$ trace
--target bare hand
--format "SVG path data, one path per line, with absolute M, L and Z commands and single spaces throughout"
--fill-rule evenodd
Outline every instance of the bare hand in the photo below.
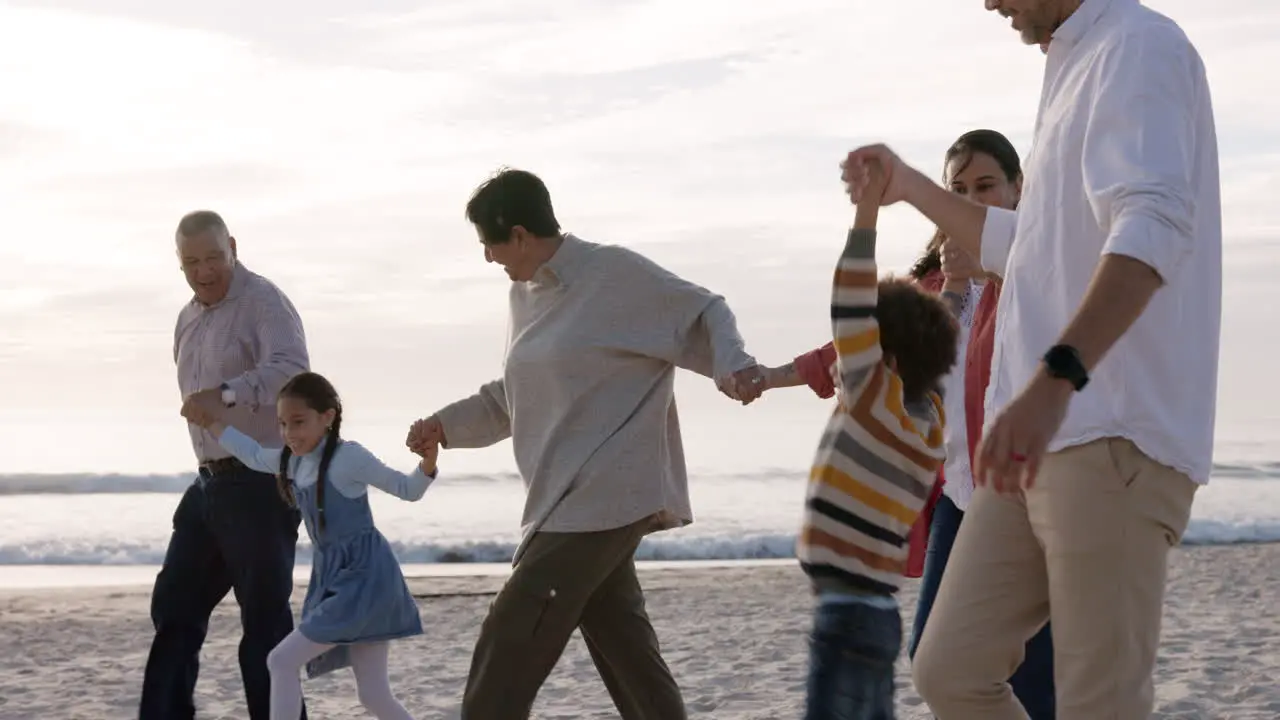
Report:
M 184 402 L 180 411 L 181 415 L 191 423 L 202 428 L 208 428 L 219 420 L 222 404 L 220 398 L 220 389 L 202 390 L 187 397 Z
M 1017 493 L 1032 487 L 1048 445 L 1063 422 L 1074 389 L 1067 383 L 1039 373 L 1032 381 L 996 418 L 982 438 L 975 454 L 975 484 L 980 487 L 989 484 L 999 493 Z
M 442 424 L 438 417 L 432 416 L 414 422 L 409 431 L 406 438 L 406 445 L 412 452 L 426 458 L 426 453 L 435 452 L 437 455 L 440 445 L 447 445 Z
M 912 170 L 892 151 L 884 145 L 878 144 L 859 148 L 849 153 L 841 164 L 842 180 L 853 203 L 858 204 L 865 196 L 869 199 L 879 197 L 879 205 L 886 206 L 904 200 L 906 196 L 906 181 Z
M 948 239 L 943 242 L 940 248 L 941 262 L 941 269 L 947 281 L 967 281 L 985 276 L 985 272 L 977 258 Z
M 760 365 L 753 365 L 716 381 L 716 385 L 723 394 L 730 398 L 741 402 L 744 406 L 749 404 L 760 397 L 766 388 L 764 373 Z
M 422 472 L 428 475 L 435 473 L 437 469 L 440 447 L 440 443 L 428 440 L 421 443 L 418 449 L 413 451 L 421 457 L 420 466 Z

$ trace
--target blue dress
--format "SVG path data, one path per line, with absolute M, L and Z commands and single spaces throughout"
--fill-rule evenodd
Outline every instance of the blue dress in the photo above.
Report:
M 312 642 L 337 645 L 307 664 L 309 678 L 349 665 L 348 644 L 383 641 L 423 634 L 421 619 L 390 544 L 375 527 L 364 486 L 373 485 L 406 500 L 418 500 L 434 479 L 418 470 L 407 475 L 391 469 L 354 441 L 341 441 L 327 471 L 325 499 L 325 530 L 319 530 L 316 479 L 323 442 L 313 452 L 290 458 L 290 475 L 294 483 L 294 494 L 314 549 L 311 575 L 303 606 L 299 632 Z M 274 474 L 279 471 L 280 449 L 261 448 L 255 441 L 229 426 L 219 439 L 222 445 L 253 469 Z

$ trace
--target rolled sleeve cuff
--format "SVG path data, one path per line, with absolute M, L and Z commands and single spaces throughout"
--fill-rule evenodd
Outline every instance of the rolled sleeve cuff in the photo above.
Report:
M 1159 218 L 1149 214 L 1130 212 L 1118 219 L 1103 248 L 1103 253 L 1131 257 L 1151 267 L 1166 284 L 1191 250 L 1192 239 L 1189 233 L 1181 231 Z
M 723 378 L 738 372 L 758 365 L 757 361 L 739 345 L 722 354 L 718 351 L 715 355 L 715 379 Z
M 830 375 L 829 368 L 835 361 L 835 352 L 833 346 L 829 344 L 823 347 L 796 357 L 793 362 L 798 375 L 813 392 L 821 398 L 826 399 L 834 396 L 834 384 Z
M 1017 222 L 1017 212 L 991 207 L 987 211 L 980 242 L 980 260 L 984 269 L 1003 277 L 1006 269 L 1015 234 Z

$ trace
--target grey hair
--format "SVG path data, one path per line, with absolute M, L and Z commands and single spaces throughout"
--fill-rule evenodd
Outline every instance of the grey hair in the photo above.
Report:
M 175 235 L 176 242 L 180 245 L 184 238 L 189 238 L 212 230 L 229 258 L 232 253 L 229 230 L 225 222 L 219 214 L 210 210 L 197 210 L 184 215 L 178 225 Z

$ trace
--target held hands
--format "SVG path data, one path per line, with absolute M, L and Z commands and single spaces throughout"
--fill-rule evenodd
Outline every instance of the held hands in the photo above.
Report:
M 427 449 L 428 444 L 442 445 L 447 444 L 442 423 L 435 415 L 416 421 L 412 424 L 406 438 L 406 446 L 416 455 Z
M 741 402 L 745 406 L 759 398 L 767 387 L 765 373 L 759 365 L 753 365 L 729 375 L 716 380 L 716 385 L 720 392 L 731 399 Z
M 948 282 L 965 282 L 982 277 L 986 274 L 977 258 L 948 239 L 943 242 L 940 248 L 941 262 L 941 268 L 944 276 Z
M 188 396 L 183 403 L 180 414 L 192 424 L 205 429 L 209 429 L 219 421 L 222 406 L 219 389 L 206 389 Z
M 430 474 L 435 472 L 441 445 L 446 444 L 442 423 L 436 416 L 414 421 L 406 437 L 406 446 L 415 454 L 419 455 L 422 459 L 420 465 L 425 473 Z
M 866 201 L 878 200 L 879 206 L 887 206 L 906 199 L 908 185 L 913 171 L 895 153 L 885 146 L 877 144 L 859 148 L 849 153 L 841 164 L 842 178 L 852 202 L 856 204 Z
M 434 474 L 437 470 L 440 447 L 440 443 L 426 443 L 421 446 L 420 450 L 415 452 L 421 457 L 420 467 L 425 474 L 430 475 Z

